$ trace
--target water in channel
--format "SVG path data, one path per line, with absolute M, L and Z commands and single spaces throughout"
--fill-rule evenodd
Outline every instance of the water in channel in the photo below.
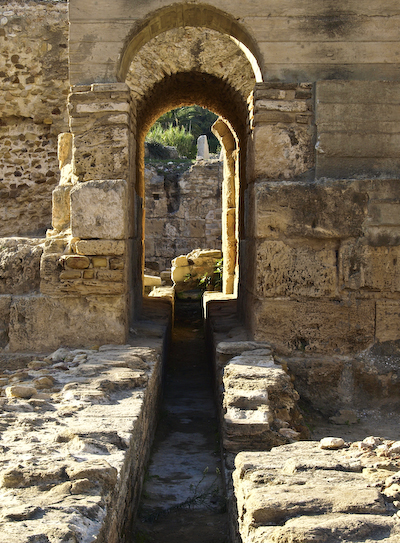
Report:
M 212 368 L 207 359 L 200 302 L 177 300 L 175 308 L 175 321 L 170 351 L 165 370 L 163 401 L 150 461 L 146 475 L 132 543 L 228 543 L 228 536 L 226 504 L 221 473 L 222 469 L 219 446 L 217 416 L 214 402 Z

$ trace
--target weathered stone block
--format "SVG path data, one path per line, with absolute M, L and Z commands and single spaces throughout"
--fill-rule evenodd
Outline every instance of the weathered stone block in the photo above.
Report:
M 42 255 L 44 243 L 44 239 L 34 238 L 0 238 L 0 294 L 22 294 L 39 289 L 40 261 Z
M 288 126 L 265 124 L 255 125 L 253 138 L 254 140 L 254 172 L 253 174 L 255 178 L 264 177 L 278 179 L 291 179 L 303 174 L 312 168 L 314 160 L 314 154 L 312 142 L 312 132 L 304 125 L 292 125 Z
M 76 185 L 71 191 L 71 225 L 73 237 L 77 237 L 86 239 L 99 238 L 105 240 L 115 239 L 116 240 L 124 239 L 127 234 L 127 183 L 122 180 L 108 180 L 104 181 L 91 181 Z
M 186 255 L 180 255 L 173 259 L 171 263 L 172 263 L 172 266 L 179 267 L 185 267 L 189 265 L 188 262 Z
M 391 341 L 395 341 L 400 339 L 400 301 L 384 300 L 376 302 L 376 338 L 378 342 Z
M 302 245 L 293 247 L 281 241 L 262 241 L 256 243 L 256 261 L 253 265 L 256 269 L 254 286 L 256 295 L 261 297 L 292 296 L 307 296 L 311 297 L 332 296 L 337 295 L 337 278 L 335 245 L 328 242 L 318 246 L 306 246 Z
M 171 272 L 171 278 L 175 283 L 179 283 L 184 281 L 186 276 L 188 276 L 191 272 L 191 267 L 189 266 L 182 266 L 178 267 L 172 267 Z
M 121 255 L 125 254 L 126 250 L 125 242 L 118 240 L 81 240 L 76 242 L 76 252 L 79 254 L 91 256 L 104 255 Z
M 83 273 L 83 279 L 90 279 L 88 280 L 94 279 L 94 277 L 95 273 L 93 269 L 89 269 L 91 270 L 84 270 Z
M 329 355 L 313 355 L 305 353 L 291 357 L 279 358 L 279 361 L 287 366 L 294 381 L 294 387 L 301 397 L 308 402 L 316 409 L 326 416 L 334 415 L 339 409 L 347 405 L 354 405 L 356 394 L 351 357 Z
M 397 292 L 400 291 L 400 272 L 398 262 L 400 262 L 400 247 L 373 247 L 366 245 L 360 240 L 350 240 L 342 243 L 339 254 L 341 287 L 354 290 L 365 289 L 378 292 L 383 291 Z
M 63 264 L 69 268 L 80 270 L 81 269 L 85 269 L 89 268 L 90 264 L 90 260 L 88 257 L 81 255 L 65 255 L 60 258 L 60 260 Z
M 123 270 L 125 267 L 125 263 L 123 258 L 112 258 L 111 260 L 110 258 L 109 265 L 111 270 Z
M 145 274 L 143 280 L 143 284 L 145 287 L 148 286 L 150 287 L 161 286 L 162 282 L 161 277 L 156 276 L 152 276 L 148 275 Z
M 70 192 L 72 185 L 70 186 L 59 186 L 54 189 L 52 195 L 52 225 L 55 230 L 62 231 L 70 226 Z
M 263 98 L 259 98 L 255 103 L 255 112 L 262 111 L 272 111 L 293 112 L 300 113 L 307 112 L 308 109 L 306 101 L 302 100 L 284 100 L 282 99 L 278 100 Z M 295 93 L 292 91 L 293 99 Z
M 10 310 L 10 351 L 43 351 L 56 349 L 62 344 L 79 347 L 89 347 L 94 344 L 115 343 L 123 343 L 126 338 L 126 300 L 124 296 L 96 296 L 91 297 L 51 298 L 40 296 L 31 296 L 14 298 Z
M 339 353 L 356 352 L 364 349 L 373 343 L 375 327 L 375 302 L 371 300 L 358 300 L 345 302 L 321 300 L 296 301 L 292 300 L 269 299 L 257 301 L 253 299 L 248 313 L 252 332 L 255 339 L 261 341 L 270 341 L 280 348 L 294 350 L 304 350 L 312 352 L 334 352 Z
M 294 389 L 289 376 L 280 365 L 275 364 L 269 350 L 262 349 L 246 352 L 231 359 L 224 368 L 223 383 L 223 405 L 226 411 L 222 425 L 223 443 L 225 448 L 229 450 L 236 450 L 269 449 L 273 446 L 288 442 L 280 431 L 282 427 L 291 427 L 289 431 L 293 437 L 300 438 L 300 433 L 293 429 L 299 426 L 301 419 L 297 406 L 298 394 Z
M 117 282 L 123 282 L 124 278 L 124 274 L 123 271 L 117 270 L 98 270 L 96 273 L 97 279 L 102 281 Z
M 82 135 L 75 135 L 74 173 L 80 181 L 88 181 L 102 177 L 115 177 L 126 178 L 129 173 L 129 130 L 128 126 L 105 126 L 101 122 L 99 128 L 93 128 L 88 134 L 86 131 L 87 127 L 85 122 L 85 133 Z
M 60 255 L 55 253 L 46 254 L 46 253 L 42 255 L 40 263 L 40 277 L 42 282 L 41 287 L 42 291 L 43 281 L 57 281 L 61 270 L 60 259 Z
M 335 238 L 361 237 L 363 222 L 367 215 L 368 194 L 366 190 L 360 190 L 351 182 L 339 182 L 335 184 L 324 184 L 263 181 L 250 186 L 248 190 L 249 205 L 247 222 L 254 237 L 261 237 L 273 239 L 279 239 L 282 234 L 288 237 Z
M 69 280 L 80 279 L 82 275 L 82 272 L 78 270 L 63 270 L 60 274 L 60 281 Z
M 350 542 L 357 532 L 363 540 L 397 539 L 398 523 L 395 516 L 387 515 L 388 502 L 383 489 L 390 486 L 391 482 L 383 483 L 390 473 L 386 465 L 384 470 L 379 449 L 373 445 L 368 446 L 364 441 L 366 449 L 362 450 L 354 443 L 348 447 L 341 447 L 337 450 L 328 450 L 321 448 L 322 443 L 304 441 L 274 448 L 269 452 L 240 452 L 235 459 L 236 469 L 233 473 L 233 484 L 237 503 L 239 533 L 242 541 L 257 543 L 269 541 L 312 541 L 317 533 L 320 541 L 335 541 Z M 382 443 L 382 448 L 387 449 L 391 442 L 379 439 L 376 443 Z M 389 461 L 397 470 L 400 462 L 392 457 Z M 371 474 L 375 474 L 375 482 L 371 481 Z
M 366 223 L 369 226 L 400 226 L 400 203 L 397 201 L 374 201 L 369 204 L 368 209 L 368 217 Z
M 399 83 L 394 81 L 319 81 L 316 85 L 317 108 L 316 113 L 316 122 L 318 129 L 316 168 L 316 179 L 325 177 L 336 178 L 394 177 L 398 178 L 400 163 L 398 159 L 400 144 L 397 127 L 399 116 Z
M 107 258 L 99 256 L 96 256 L 92 258 L 92 261 L 93 267 L 97 268 L 97 267 L 101 268 L 105 268 L 108 266 L 108 262 Z

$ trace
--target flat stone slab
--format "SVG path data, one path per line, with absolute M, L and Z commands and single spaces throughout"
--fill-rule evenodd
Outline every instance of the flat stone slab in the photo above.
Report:
M 9 543 L 47 542 L 54 543 L 63 541 L 85 543 L 96 541 L 118 542 L 120 538 L 129 509 L 139 497 L 142 475 L 152 437 L 160 383 L 162 340 L 151 337 L 151 344 L 158 342 L 158 347 L 104 345 L 98 350 L 76 350 L 60 349 L 50 356 L 30 361 L 24 369 L 4 370 L 0 378 L 1 389 L 0 406 L 1 457 L 0 462 L 0 540 Z
M 236 469 L 233 474 L 233 480 L 238 509 L 239 532 L 243 543 L 292 542 L 318 541 L 318 543 L 330 543 L 336 541 L 381 541 L 397 543 L 400 539 L 400 455 L 393 441 L 369 437 L 362 442 L 344 443 L 338 450 L 321 448 L 321 442 L 299 442 L 273 448 L 270 452 L 240 452 L 236 458 Z

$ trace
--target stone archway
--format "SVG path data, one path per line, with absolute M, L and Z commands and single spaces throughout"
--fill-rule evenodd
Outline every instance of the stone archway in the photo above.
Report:
M 248 305 L 245 300 L 253 294 L 248 287 L 254 278 L 253 269 L 241 268 L 240 289 L 237 285 L 239 256 L 244 262 L 240 245 L 248 252 L 254 244 L 241 243 L 251 235 L 252 224 L 244 225 L 244 193 L 248 184 L 266 173 L 269 178 L 269 148 L 279 159 L 279 168 L 288 164 L 288 172 L 307 169 L 309 164 L 293 164 L 295 152 L 287 154 L 288 140 L 297 148 L 301 138 L 295 134 L 309 134 L 303 119 L 281 111 L 277 100 L 291 100 L 283 105 L 291 111 L 304 110 L 306 97 L 299 106 L 298 92 L 260 83 L 261 71 L 257 47 L 241 25 L 229 15 L 206 5 L 177 4 L 148 13 L 127 28 L 129 18 L 118 24 L 112 37 L 108 33 L 100 41 L 95 31 L 104 28 L 100 20 L 81 41 L 80 56 L 75 48 L 78 33 L 87 27 L 77 21 L 76 4 L 71 4 L 70 74 L 73 85 L 69 100 L 70 134 L 62 140 L 60 159 L 62 173 L 60 187 L 54 192 L 53 211 L 54 242 L 48 244 L 41 264 L 41 293 L 56 301 L 60 311 L 69 315 L 68 299 L 77 306 L 84 299 L 91 325 L 78 342 L 93 341 L 100 335 L 116 342 L 126 341 L 129 323 L 140 315 L 141 308 L 144 247 L 143 242 L 143 142 L 146 131 L 159 115 L 171 108 L 196 103 L 217 113 L 223 118 L 224 129 L 230 126 L 235 134 L 229 144 L 229 161 L 235 168 L 226 167 L 227 179 L 234 180 L 235 202 L 227 201 L 225 219 L 226 246 L 230 257 L 229 271 L 225 276 L 225 293 L 238 293 L 242 308 Z M 89 37 L 98 40 L 89 55 L 93 65 L 83 67 L 83 48 Z M 118 56 L 112 48 L 106 60 L 102 46 L 108 39 L 119 44 Z M 72 328 L 65 337 L 64 328 L 61 333 L 69 344 L 78 344 Z M 72 258 L 60 258 L 67 250 Z M 230 150 L 234 140 L 236 149 Z M 264 145 L 268 141 L 267 153 Z
M 256 82 L 256 75 L 245 53 L 231 37 L 212 29 L 186 27 L 172 29 L 158 34 L 141 48 L 132 60 L 126 76 L 126 82 L 131 90 L 132 101 L 136 103 L 136 192 L 143 200 L 144 192 L 144 164 L 143 147 L 145 135 L 152 124 L 159 116 L 170 109 L 195 103 L 214 111 L 226 120 L 221 123 L 235 134 L 232 138 L 234 149 L 229 141 L 225 162 L 224 177 L 226 186 L 232 183 L 232 172 L 230 167 L 233 151 L 235 151 L 234 191 L 223 190 L 224 199 L 223 208 L 223 252 L 226 265 L 223 282 L 223 290 L 225 294 L 238 294 L 238 250 L 241 227 L 239 223 L 240 189 L 245 187 L 245 171 L 249 117 L 247 102 Z M 221 145 L 226 148 L 227 138 Z M 135 272 L 136 277 L 140 274 Z
M 245 173 L 247 108 L 239 93 L 235 92 L 231 87 L 215 77 L 203 73 L 187 72 L 168 77 L 155 85 L 150 93 L 139 105 L 137 119 L 138 123 L 137 142 L 137 186 L 142 196 L 144 189 L 144 157 L 143 152 L 144 138 L 150 126 L 159 115 L 172 108 L 195 103 L 212 110 L 221 115 L 215 125 L 216 134 L 224 151 L 224 162 L 222 192 L 222 249 L 224 260 L 223 293 L 237 295 L 239 265 L 238 260 L 239 235 L 241 228 L 239 224 L 240 192 L 240 179 L 245 185 Z
M 119 57 L 117 72 L 117 80 L 125 80 L 130 69 L 132 60 L 144 46 L 164 33 L 178 29 L 202 29 L 202 31 L 216 32 L 223 36 L 229 36 L 245 55 L 252 68 L 257 82 L 262 82 L 262 57 L 258 46 L 255 40 L 233 16 L 213 6 L 205 4 L 187 4 L 175 3 L 155 11 L 136 23 L 126 38 L 123 49 Z

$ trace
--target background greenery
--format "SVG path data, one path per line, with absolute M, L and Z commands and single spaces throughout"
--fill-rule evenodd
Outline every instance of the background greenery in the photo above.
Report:
M 174 109 L 161 116 L 150 129 L 146 137 L 146 141 L 150 143 L 159 143 L 163 145 L 168 145 L 175 146 L 180 156 L 184 156 L 188 158 L 196 158 L 196 148 L 197 138 L 201 135 L 207 135 L 210 153 L 218 153 L 220 149 L 219 143 L 215 136 L 211 133 L 211 126 L 219 116 L 212 112 L 197 105 L 193 105 Z

